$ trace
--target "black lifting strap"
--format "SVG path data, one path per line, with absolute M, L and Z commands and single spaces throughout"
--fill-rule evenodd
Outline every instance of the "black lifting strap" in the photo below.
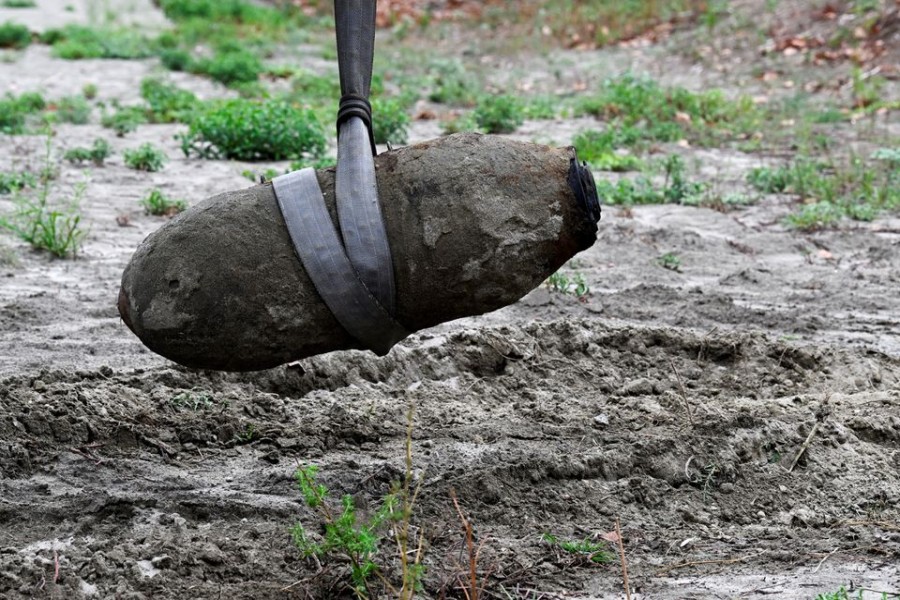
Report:
M 392 257 L 377 192 L 374 159 L 375 150 L 369 96 L 373 63 L 376 1 L 372 0 L 334 0 L 338 56 L 342 95 L 338 117 L 338 155 L 335 190 L 340 237 L 331 222 L 314 171 L 307 169 L 276 178 L 273 183 L 281 211 L 298 255 L 317 290 L 336 318 L 347 331 L 366 347 L 382 355 L 409 333 L 395 319 L 395 289 Z

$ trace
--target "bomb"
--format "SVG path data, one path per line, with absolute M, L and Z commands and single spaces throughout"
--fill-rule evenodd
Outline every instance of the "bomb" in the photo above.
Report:
M 456 318 L 486 313 L 511 304 L 539 285 L 575 254 L 591 246 L 596 238 L 599 205 L 590 172 L 576 160 L 573 148 L 556 148 L 471 133 L 458 134 L 382 153 L 375 158 L 377 186 L 392 254 L 396 293 L 395 320 L 411 333 Z M 321 297 L 296 254 L 271 183 L 210 197 L 168 222 L 139 245 L 124 273 L 117 306 L 125 323 L 152 351 L 188 367 L 235 371 L 260 370 L 325 352 L 363 347 L 341 326 Z M 329 212 L 336 223 L 334 168 L 315 172 Z

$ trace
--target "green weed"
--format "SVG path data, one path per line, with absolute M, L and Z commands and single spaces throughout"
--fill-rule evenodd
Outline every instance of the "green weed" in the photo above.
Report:
M 4 98 L 0 98 L 0 132 L 12 135 L 24 133 L 26 126 L 26 118 L 46 108 L 46 102 L 39 93 L 24 93 L 19 96 L 8 94 Z
M 854 156 L 847 163 L 814 161 L 801 157 L 786 165 L 774 168 L 764 167 L 753 169 L 747 174 L 747 181 L 756 189 L 764 193 L 782 193 L 795 195 L 805 202 L 798 212 L 787 217 L 785 222 L 789 227 L 805 230 L 815 230 L 835 226 L 843 217 L 866 221 L 874 220 L 882 211 L 900 209 L 900 161 L 893 160 L 890 150 L 883 153 L 873 153 L 872 162 L 867 163 Z
M 607 563 L 612 561 L 613 557 L 610 553 L 606 551 L 606 545 L 602 543 L 594 542 L 588 539 L 584 539 L 579 541 L 569 540 L 560 541 L 557 537 L 548 533 L 542 534 L 542 540 L 552 546 L 560 549 L 568 553 L 593 563 Z
M 88 100 L 92 100 L 96 98 L 98 93 L 98 88 L 96 84 L 88 83 L 83 86 L 82 91 L 83 96 Z
M 196 412 L 209 409 L 215 406 L 215 402 L 213 396 L 207 392 L 197 392 L 193 391 L 183 391 L 173 396 L 169 401 L 169 406 L 177 412 L 186 411 Z
M 320 125 L 312 111 L 301 109 L 281 101 L 257 101 L 238 99 L 204 105 L 191 120 L 189 132 L 179 136 L 185 156 L 195 155 L 206 158 L 222 158 L 251 161 L 268 160 L 299 159 L 305 155 L 321 156 L 325 149 L 326 140 Z
M 488 133 L 513 133 L 524 121 L 524 114 L 522 105 L 518 99 L 509 95 L 486 95 L 479 98 L 473 114 L 477 126 Z
M 9 21 L 0 25 L 0 48 L 6 48 L 21 49 L 27 47 L 31 42 L 32 38 L 30 30 L 26 26 Z
M 194 70 L 194 58 L 190 52 L 181 48 L 165 48 L 160 50 L 159 57 L 162 64 L 168 69 L 172 71 L 189 71 Z
M 14 208 L 12 213 L 0 216 L 0 228 L 6 229 L 36 249 L 46 251 L 59 258 L 75 257 L 87 233 L 81 226 L 82 217 L 79 206 L 86 190 L 86 184 L 80 183 L 75 186 L 73 198 L 62 204 L 49 201 L 52 188 L 51 177 L 42 177 L 40 186 L 33 195 L 16 193 L 13 199 Z M 52 152 L 52 137 L 47 135 L 46 147 L 42 172 L 47 174 L 54 169 L 51 160 Z
M 75 164 L 90 162 L 97 166 L 103 166 L 105 159 L 111 155 L 112 151 L 110 144 L 104 138 L 96 138 L 90 148 L 80 147 L 73 148 L 65 152 L 64 159 Z
M 27 172 L 21 172 L 17 173 L 0 173 L 0 194 L 8 194 L 12 192 L 20 190 L 26 187 L 35 187 L 37 184 L 37 179 L 34 174 Z
M 433 61 L 429 66 L 429 71 L 431 75 L 429 99 L 434 102 L 462 106 L 474 106 L 477 95 L 482 86 L 476 76 L 471 72 L 457 59 Z
M 561 271 L 557 271 L 548 278 L 545 283 L 546 287 L 552 292 L 563 294 L 572 294 L 577 298 L 582 299 L 590 294 L 590 289 L 584 277 L 581 273 L 577 273 L 571 278 Z
M 846 588 L 842 586 L 835 592 L 818 594 L 815 598 L 815 600 L 864 600 L 864 589 L 859 589 L 856 595 L 852 595 Z M 891 597 L 898 598 L 900 594 L 892 594 L 890 595 L 886 592 L 880 592 L 880 600 L 887 600 Z
M 729 101 L 719 89 L 695 93 L 680 87 L 664 88 L 649 78 L 627 74 L 604 82 L 597 93 L 581 101 L 575 112 L 589 114 L 605 119 L 616 133 L 615 145 L 637 145 L 647 141 L 672 142 L 684 139 L 703 144 L 711 144 L 723 138 L 756 130 L 763 117 L 748 96 Z
M 198 99 L 191 91 L 181 89 L 172 84 L 153 78 L 147 78 L 141 81 L 141 96 L 148 104 L 147 116 L 150 121 L 156 123 L 168 123 L 188 121 L 191 114 L 198 104 Z
M 680 271 L 681 269 L 682 262 L 679 256 L 674 253 L 669 252 L 664 254 L 657 258 L 657 263 L 664 268 L 675 271 Z
M 136 130 L 138 126 L 147 122 L 146 111 L 140 107 L 130 107 L 119 107 L 112 113 L 108 113 L 104 112 L 101 118 L 101 124 L 105 127 L 113 129 L 117 136 L 121 137 Z
M 213 58 L 194 62 L 192 69 L 195 72 L 204 74 L 225 85 L 230 86 L 258 81 L 260 73 L 264 70 L 261 60 L 254 54 L 245 50 L 229 50 L 229 51 L 217 53 Z
M 373 126 L 375 143 L 384 144 L 389 142 L 397 144 L 406 144 L 408 137 L 408 130 L 410 119 L 403 104 L 399 100 L 377 98 L 372 102 Z
M 405 471 L 402 481 L 393 483 L 391 489 L 375 512 L 367 518 L 360 518 L 351 495 L 344 495 L 339 502 L 332 499 L 326 486 L 317 482 L 319 468 L 314 465 L 297 468 L 295 477 L 306 504 L 317 513 L 323 524 L 323 533 L 315 539 L 302 523 L 297 523 L 291 530 L 293 541 L 305 558 L 337 555 L 348 561 L 353 589 L 359 599 L 381 597 L 375 594 L 374 581 L 378 581 L 399 600 L 411 600 L 421 589 L 421 580 L 424 574 L 422 560 L 424 549 L 424 539 L 421 532 L 417 539 L 411 536 L 411 525 L 415 503 L 422 484 L 414 485 L 412 446 L 413 407 L 408 412 L 407 434 L 405 449 Z M 397 549 L 400 575 L 399 585 L 391 584 L 384 568 L 377 563 L 383 532 L 388 525 Z
M 625 171 L 639 170 L 642 166 L 642 161 L 633 155 L 617 153 L 615 147 L 616 134 L 611 130 L 602 131 L 591 130 L 580 133 L 576 136 L 572 143 L 576 148 L 579 158 L 588 162 L 595 168 L 599 170 L 614 171 L 620 172 Z
M 548 120 L 556 118 L 559 113 L 560 100 L 552 96 L 536 96 L 530 97 L 524 101 L 523 110 L 523 115 L 526 119 L 537 120 Z
M 31 8 L 36 6 L 35 0 L 3 0 L 0 6 L 7 8 Z
M 150 172 L 155 172 L 161 170 L 167 161 L 166 154 L 149 143 L 145 143 L 135 149 L 129 150 L 125 150 L 123 154 L 125 164 L 129 167 L 138 170 Z
M 65 123 L 79 124 L 87 124 L 90 120 L 92 110 L 91 106 L 83 96 L 69 96 L 61 98 L 57 103 L 55 116 L 58 120 Z
M 329 157 L 319 157 L 317 158 L 311 158 L 298 160 L 291 163 L 290 168 L 291 171 L 299 170 L 305 168 L 311 167 L 317 170 L 322 169 L 331 168 L 336 166 L 336 159 Z
M 187 206 L 185 200 L 175 199 L 170 199 L 163 194 L 160 190 L 155 189 L 150 192 L 148 196 L 142 199 L 140 203 L 144 208 L 146 213 L 157 216 L 172 216 L 186 209 Z
M 108 58 L 131 59 L 145 58 L 154 55 L 154 50 L 150 41 L 134 30 L 122 29 L 96 29 L 79 25 L 68 25 L 60 29 L 49 30 L 42 34 L 41 40 L 52 45 L 52 53 L 55 57 L 73 60 L 95 58 Z
M 703 193 L 706 187 L 703 183 L 691 181 L 687 178 L 683 161 L 678 155 L 673 154 L 666 158 L 662 165 L 665 176 L 662 188 L 655 187 L 650 179 L 644 176 L 633 179 L 621 179 L 614 184 L 604 180 L 597 181 L 598 196 L 607 204 L 632 206 L 634 205 L 670 203 L 685 204 L 697 204 L 699 195 Z

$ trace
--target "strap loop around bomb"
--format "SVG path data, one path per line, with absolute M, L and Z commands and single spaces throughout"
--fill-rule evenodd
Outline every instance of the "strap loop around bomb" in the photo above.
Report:
M 377 154 L 372 121 L 372 108 L 368 99 L 362 96 L 350 93 L 352 94 L 345 94 L 341 97 L 339 107 L 336 124 L 339 138 L 341 133 L 341 125 L 353 117 L 359 117 L 365 125 L 368 131 L 373 156 Z
M 367 348 L 380 355 L 384 355 L 397 343 L 411 333 L 398 323 L 378 301 L 360 279 L 349 259 L 326 206 L 314 169 L 307 168 L 274 178 L 273 183 L 276 198 L 295 250 L 306 272 L 325 303 L 344 329 Z

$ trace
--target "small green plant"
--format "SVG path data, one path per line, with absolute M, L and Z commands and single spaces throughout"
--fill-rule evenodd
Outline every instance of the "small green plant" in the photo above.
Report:
M 0 98 L 0 133 L 13 135 L 24 133 L 28 117 L 46 108 L 46 102 L 39 93 L 30 92 L 15 96 L 8 93 L 5 98 Z
M 325 149 L 326 141 L 322 129 L 313 112 L 281 101 L 257 101 L 242 99 L 236 99 L 206 105 L 194 115 L 188 132 L 179 136 L 183 152 L 187 156 L 195 155 L 204 158 L 223 158 L 249 161 L 298 159 L 306 155 L 321 156 Z
M 96 138 L 90 148 L 80 147 L 73 148 L 65 152 L 64 159 L 75 164 L 90 162 L 97 166 L 103 166 L 104 162 L 112 153 L 112 149 L 109 143 L 103 138 Z
M 679 87 L 665 88 L 649 78 L 627 74 L 604 81 L 596 94 L 588 96 L 579 103 L 576 112 L 580 114 L 590 114 L 603 118 L 617 135 L 616 145 L 638 146 L 648 141 L 671 142 L 686 139 L 703 144 L 711 144 L 723 138 L 756 131 L 764 117 L 748 96 L 734 100 L 728 99 L 719 89 L 696 93 Z
M 50 204 L 45 193 L 39 191 L 36 198 L 20 195 L 14 198 L 15 209 L 12 214 L 0 217 L 0 227 L 7 229 L 38 250 L 44 250 L 59 258 L 63 258 L 76 255 L 86 234 L 80 225 L 82 219 L 79 209 L 79 204 L 84 194 L 86 187 L 83 183 L 76 186 L 74 198 L 66 205 L 56 206 Z
M 257 81 L 260 74 L 264 69 L 263 65 L 259 58 L 254 54 L 245 50 L 236 49 L 218 53 L 212 58 L 194 63 L 193 70 L 207 75 L 218 82 L 228 85 L 242 84 Z
M 35 0 L 3 0 L 0 6 L 7 8 L 31 8 L 36 6 Z
M 28 27 L 10 21 L 0 24 L 0 48 L 6 48 L 21 49 L 27 47 L 31 42 L 32 37 Z
M 169 406 L 177 412 L 188 411 L 195 412 L 205 410 L 212 408 L 216 404 L 211 394 L 206 392 L 190 390 L 181 392 L 173 396 L 169 401 Z
M 299 170 L 305 168 L 313 168 L 317 170 L 331 168 L 336 166 L 336 159 L 329 157 L 318 157 L 320 158 L 304 159 L 291 162 L 290 169 L 292 171 Z
M 373 130 L 375 142 L 381 144 L 389 143 L 406 144 L 408 137 L 408 128 L 410 120 L 404 106 L 400 101 L 392 99 L 376 99 L 372 102 L 373 118 Z
M 614 131 L 608 130 L 603 132 L 593 130 L 583 132 L 577 135 L 572 142 L 578 153 L 579 158 L 588 162 L 594 167 L 599 170 L 618 171 L 616 172 L 639 170 L 642 166 L 642 161 L 633 155 L 617 153 L 615 147 L 616 136 Z
M 162 123 L 183 122 L 189 120 L 190 115 L 198 104 L 198 99 L 192 92 L 181 89 L 173 85 L 154 78 L 146 78 L 141 83 L 141 95 L 148 105 L 147 115 L 150 121 L 156 123 Z
M 605 544 L 592 541 L 588 539 L 584 539 L 579 541 L 569 540 L 560 541 L 555 535 L 545 533 L 540 537 L 551 546 L 590 562 L 595 563 L 607 563 L 613 561 L 613 556 L 607 550 Z
M 166 154 L 149 143 L 144 143 L 136 149 L 127 150 L 123 153 L 125 164 L 129 167 L 138 170 L 153 172 L 159 171 L 164 165 L 167 160 Z
M 129 107 L 117 107 L 114 113 L 110 113 L 104 112 L 101 118 L 101 124 L 105 127 L 113 129 L 117 136 L 121 137 L 136 130 L 138 126 L 147 122 L 146 111 L 139 107 L 127 106 Z
M 20 172 L 18 173 L 0 173 L 0 194 L 6 194 L 20 190 L 26 187 L 35 187 L 37 184 L 37 179 L 34 174 L 27 172 Z
M 525 102 L 523 108 L 523 115 L 526 119 L 539 120 L 548 120 L 556 118 L 559 113 L 560 100 L 551 96 L 538 96 L 528 98 Z
M 683 160 L 677 154 L 672 154 L 666 158 L 664 165 L 664 169 L 666 177 L 664 186 L 663 195 L 666 202 L 673 203 L 683 203 L 687 200 L 700 194 L 706 188 L 702 183 L 689 181 L 685 174 L 685 166 Z
M 673 271 L 680 271 L 681 269 L 682 262 L 679 256 L 674 253 L 668 252 L 657 258 L 657 263 L 664 268 Z
M 169 70 L 178 72 L 194 70 L 194 58 L 190 52 L 181 48 L 163 48 L 159 54 L 160 62 Z
M 98 88 L 96 84 L 88 83 L 83 86 L 82 90 L 82 94 L 86 99 L 91 100 L 96 99 L 98 92 Z
M 73 196 L 68 202 L 60 204 L 51 202 L 52 181 L 51 177 L 42 177 L 40 187 L 31 195 L 16 193 L 13 199 L 14 211 L 7 215 L 0 215 L 0 227 L 8 230 L 37 250 L 47 251 L 58 258 L 75 257 L 87 233 L 81 226 L 82 217 L 79 206 L 86 190 L 86 184 L 82 182 L 75 186 Z M 54 170 L 51 159 L 52 155 L 52 137 L 49 133 L 46 138 L 44 161 L 41 173 L 49 173 Z
M 835 592 L 817 594 L 814 600 L 864 600 L 864 589 L 859 589 L 856 595 L 852 595 L 846 588 L 842 586 Z M 880 600 L 888 600 L 890 596 L 895 598 L 900 597 L 900 594 L 892 594 L 891 596 L 886 592 L 880 592 Z
M 317 541 L 300 522 L 291 529 L 293 541 L 304 557 L 324 557 L 330 554 L 336 554 L 348 560 L 353 590 L 360 599 L 377 597 L 374 591 L 374 582 L 378 581 L 399 600 L 411 600 L 421 589 L 421 580 L 424 574 L 423 558 L 424 540 L 421 532 L 417 540 L 411 536 L 411 522 L 422 479 L 414 486 L 412 446 L 412 431 L 414 410 L 412 405 L 407 414 L 407 432 L 405 450 L 405 474 L 402 481 L 394 483 L 375 513 L 364 519 L 359 516 L 352 497 L 346 494 L 337 502 L 331 499 L 327 487 L 317 481 L 319 467 L 312 465 L 297 468 L 295 477 L 306 504 L 318 514 L 324 525 L 322 534 Z M 377 561 L 383 530 L 388 523 L 396 546 L 400 575 L 399 585 L 391 584 Z
M 471 106 L 475 104 L 475 100 L 481 85 L 476 76 L 465 67 L 457 58 L 456 60 L 441 60 L 432 62 L 429 66 L 429 72 L 431 76 L 429 99 L 434 102 L 460 106 Z
M 844 215 L 844 212 L 836 205 L 828 201 L 822 201 L 804 205 L 798 212 L 785 217 L 784 222 L 788 227 L 805 231 L 814 231 L 832 227 L 838 223 Z
M 79 25 L 68 25 L 60 29 L 46 30 L 41 37 L 41 41 L 53 45 L 52 52 L 55 57 L 72 60 L 95 58 L 109 58 L 130 59 L 145 58 L 153 55 L 154 51 L 149 41 L 134 30 L 122 29 L 96 29 Z
M 59 100 L 56 107 L 56 117 L 61 122 L 81 125 L 89 123 L 92 110 L 91 106 L 83 96 L 66 96 Z
M 157 189 L 153 189 L 146 197 L 141 200 L 141 204 L 144 208 L 146 213 L 158 216 L 172 216 L 186 209 L 186 201 L 178 199 L 170 199 Z
M 477 125 L 488 133 L 513 133 L 524 121 L 524 115 L 522 106 L 518 99 L 509 95 L 485 95 L 480 98 L 474 111 L 474 118 Z
M 576 273 L 571 279 L 561 271 L 557 271 L 548 278 L 545 283 L 546 287 L 552 292 L 563 294 L 572 294 L 577 298 L 582 299 L 590 294 L 590 289 L 584 277 L 581 273 Z

